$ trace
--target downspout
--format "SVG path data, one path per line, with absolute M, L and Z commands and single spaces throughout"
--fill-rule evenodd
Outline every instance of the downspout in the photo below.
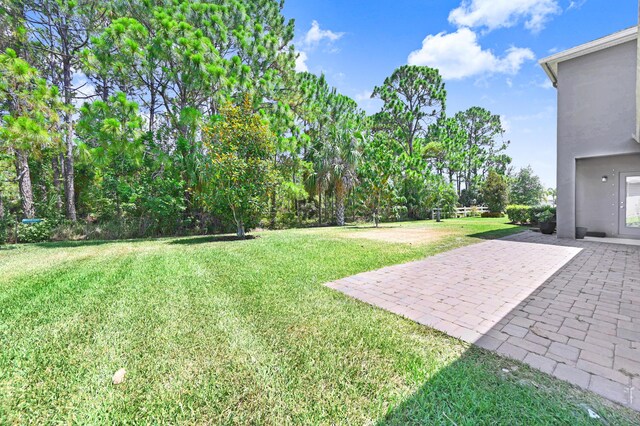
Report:
M 637 52 L 636 75 L 636 114 L 635 133 L 632 138 L 637 142 L 640 143 L 640 3 L 639 1 L 638 12 L 638 32 L 636 36 Z

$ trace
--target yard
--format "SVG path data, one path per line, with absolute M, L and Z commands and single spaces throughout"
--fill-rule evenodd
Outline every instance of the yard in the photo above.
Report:
M 253 240 L 235 241 L 214 237 L 105 242 L 54 243 L 7 247 L 0 251 L 0 423 L 245 423 L 514 424 L 593 424 L 586 407 L 591 407 L 609 424 L 640 423 L 640 416 L 513 361 L 509 361 L 392 314 L 347 297 L 321 284 L 360 272 L 420 258 L 460 246 L 519 231 L 503 219 L 459 219 L 436 223 L 430 221 L 387 225 L 379 229 L 356 227 L 261 232 Z M 125 382 L 114 386 L 110 378 L 119 367 L 127 370 Z

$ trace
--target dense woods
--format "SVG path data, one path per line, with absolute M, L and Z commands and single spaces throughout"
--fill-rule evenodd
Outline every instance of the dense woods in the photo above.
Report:
M 446 88 L 437 69 L 402 65 L 372 91 L 384 105 L 378 113 L 369 116 L 351 99 L 329 86 L 324 76 L 295 72 L 294 22 L 283 17 L 281 0 L 158 1 L 80 0 L 4 1 L 0 5 L 0 116 L 0 217 L 4 233 L 22 218 L 46 218 L 46 232 L 56 232 L 59 238 L 107 238 L 168 235 L 232 230 L 244 235 L 245 228 L 337 224 L 358 219 L 378 221 L 429 217 L 432 209 L 484 203 L 482 185 L 491 172 L 505 176 L 511 171 L 500 117 L 478 106 L 450 115 L 446 109 Z

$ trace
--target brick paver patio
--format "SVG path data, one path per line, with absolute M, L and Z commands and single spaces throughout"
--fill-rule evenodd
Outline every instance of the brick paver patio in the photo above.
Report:
M 418 261 L 367 272 L 326 284 L 348 295 L 506 356 L 520 360 L 536 368 L 640 411 L 640 247 L 581 241 L 561 240 L 529 231 L 502 239 L 489 241 L 457 249 Z

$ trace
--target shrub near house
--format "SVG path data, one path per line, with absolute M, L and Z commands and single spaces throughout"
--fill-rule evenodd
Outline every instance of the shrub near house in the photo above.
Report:
M 508 205 L 506 211 L 509 219 L 512 223 L 521 224 L 538 224 L 538 215 L 543 212 L 548 210 L 555 215 L 556 211 L 555 207 L 543 206 L 514 205 L 513 205 Z

